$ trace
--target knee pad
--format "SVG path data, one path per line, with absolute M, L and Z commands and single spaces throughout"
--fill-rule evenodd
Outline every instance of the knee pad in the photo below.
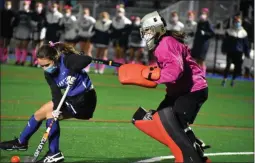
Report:
M 148 112 L 144 109 L 141 106 L 135 113 L 132 121 L 135 126 L 140 130 L 151 137 L 155 139 L 161 143 L 167 146 L 173 154 L 175 158 L 175 162 L 194 163 L 201 163 L 205 162 L 201 156 L 200 156 L 191 142 L 187 136 L 181 125 L 175 116 L 174 112 L 173 112 L 171 106 L 158 111 L 153 111 L 153 110 Z

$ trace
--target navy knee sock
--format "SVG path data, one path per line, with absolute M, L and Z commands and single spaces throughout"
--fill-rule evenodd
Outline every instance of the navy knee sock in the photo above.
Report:
M 29 120 L 26 126 L 22 132 L 19 138 L 20 143 L 23 144 L 27 144 L 30 138 L 39 128 L 42 123 L 42 121 L 38 121 L 34 118 L 34 114 Z
M 49 151 L 53 154 L 55 154 L 59 152 L 59 146 L 60 130 L 59 121 L 55 121 L 52 126 L 51 130 L 49 134 Z M 46 127 L 48 127 L 52 121 L 53 119 L 52 117 L 51 119 L 47 119 L 46 123 Z

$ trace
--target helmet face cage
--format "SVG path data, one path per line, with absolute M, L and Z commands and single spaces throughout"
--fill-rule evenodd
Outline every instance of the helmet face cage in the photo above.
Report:
M 141 26 L 140 30 L 141 38 L 145 40 L 148 48 L 151 50 L 155 48 L 156 46 L 155 42 L 159 39 L 159 37 L 163 35 L 166 32 L 164 20 L 162 18 L 158 13 L 159 12 L 155 11 L 153 12 L 148 14 L 143 17 L 141 21 Z
M 147 42 L 154 38 L 156 34 L 156 31 L 154 26 L 150 26 L 145 28 L 140 28 L 140 30 L 141 38 L 145 40 Z
M 144 39 L 149 50 L 153 50 L 151 49 L 155 48 L 155 42 L 156 30 L 155 26 L 148 26 L 150 27 L 140 28 L 141 38 Z

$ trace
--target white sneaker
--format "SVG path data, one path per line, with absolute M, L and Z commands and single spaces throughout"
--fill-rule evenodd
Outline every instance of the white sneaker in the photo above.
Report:
M 97 74 L 100 72 L 97 70 L 94 71 L 96 75 Z
M 55 154 L 51 154 L 50 152 L 46 152 L 48 153 L 44 156 L 45 157 L 37 162 L 42 163 L 56 163 L 64 161 L 64 157 L 62 153 L 63 152 L 59 152 Z

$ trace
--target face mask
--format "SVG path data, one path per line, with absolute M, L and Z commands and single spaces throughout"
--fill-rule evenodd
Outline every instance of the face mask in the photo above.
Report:
M 52 10 L 53 12 L 57 12 L 58 11 L 57 8 L 53 8 Z
M 104 23 L 108 20 L 103 18 L 102 21 Z
M 29 10 L 29 5 L 24 5 L 23 9 L 24 7 L 24 10 L 27 10 L 25 11 Z
M 44 70 L 45 71 L 48 73 L 52 74 L 53 73 L 57 70 L 57 66 L 53 65 Z
M 172 21 L 177 22 L 178 21 L 178 17 L 172 17 Z
M 36 9 L 38 13 L 41 13 L 43 8 L 41 7 L 37 7 Z
M 6 8 L 8 10 L 9 10 L 13 7 L 11 5 L 7 5 Z
M 241 26 L 241 23 L 240 22 L 236 22 L 235 25 L 235 26 L 238 30 Z
M 193 21 L 193 17 L 188 17 L 189 22 L 190 21 Z
M 117 17 L 123 17 L 125 15 L 123 13 L 119 12 L 117 13 Z
M 140 25 L 140 21 L 136 21 L 134 24 L 138 26 Z
M 207 16 L 208 15 L 202 14 L 200 17 L 201 20 L 206 20 Z
M 70 13 L 67 13 L 65 14 L 67 18 L 68 17 L 72 14 Z

